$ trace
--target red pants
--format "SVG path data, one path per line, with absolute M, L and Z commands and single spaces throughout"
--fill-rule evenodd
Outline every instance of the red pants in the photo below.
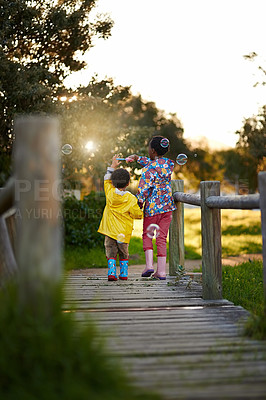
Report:
M 159 226 L 159 232 L 156 234 L 157 256 L 162 257 L 167 255 L 167 250 L 166 246 L 168 230 L 172 219 L 172 211 L 152 216 L 144 217 L 143 228 L 143 247 L 144 251 L 151 249 L 153 250 L 153 245 L 151 235 L 149 228 L 150 224 L 155 224 Z

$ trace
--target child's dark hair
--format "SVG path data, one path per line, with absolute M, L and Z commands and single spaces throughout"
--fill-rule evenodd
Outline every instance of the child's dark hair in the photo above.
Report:
M 129 172 L 126 169 L 120 168 L 112 172 L 111 177 L 112 182 L 113 186 L 119 189 L 123 188 L 127 186 L 130 180 L 130 176 Z
M 161 156 L 165 154 L 169 151 L 170 147 L 170 144 L 168 139 L 163 137 L 164 136 L 154 136 L 150 141 L 150 143 L 149 143 L 152 149 L 154 149 L 159 156 Z

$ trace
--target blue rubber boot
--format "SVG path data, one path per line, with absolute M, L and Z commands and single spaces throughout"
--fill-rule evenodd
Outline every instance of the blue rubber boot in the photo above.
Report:
M 128 278 L 128 260 L 120 260 L 120 272 L 119 279 L 122 280 L 127 280 Z
M 116 259 L 112 258 L 111 258 L 109 259 L 108 260 L 108 281 L 117 281 L 116 268 Z

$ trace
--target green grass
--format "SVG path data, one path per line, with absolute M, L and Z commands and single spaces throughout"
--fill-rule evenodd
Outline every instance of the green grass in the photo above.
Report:
M 233 302 L 236 305 L 240 305 L 252 313 L 257 315 L 261 315 L 263 310 L 263 303 L 264 299 L 263 292 L 263 265 L 262 261 L 256 260 L 246 262 L 233 266 L 222 266 L 222 276 L 223 298 Z M 202 272 L 202 267 L 194 270 L 193 272 Z
M 0 369 L 0 398 L 7 400 L 61 400 L 126 400 L 154 400 L 160 398 L 152 394 L 146 394 L 142 391 L 133 387 L 119 362 L 118 358 L 108 355 L 106 348 L 99 338 L 98 332 L 93 323 L 88 321 L 86 325 L 77 323 L 71 313 L 62 313 L 62 301 L 57 299 L 49 308 L 49 313 L 44 311 L 47 300 L 36 309 L 35 303 L 30 302 L 30 306 L 22 306 L 17 289 L 7 287 L 0 294 L 0 338 L 1 346 Z
M 223 288 L 223 297 L 231 301 L 236 305 L 240 305 L 254 314 L 261 315 L 263 310 L 263 303 L 264 299 L 263 294 L 263 266 L 262 261 L 257 261 L 255 260 L 251 262 L 247 262 L 234 266 L 223 266 L 222 270 Z
M 240 305 L 251 313 L 251 316 L 248 320 L 245 326 L 245 334 L 256 339 L 266 339 L 266 317 L 265 313 L 266 309 L 266 303 L 264 306 L 263 279 L 263 265 L 262 261 L 254 260 L 250 262 L 246 262 L 233 266 L 222 266 L 223 298 L 233 302 L 236 305 Z M 201 272 L 203 268 L 195 270 L 193 272 Z
M 64 258 L 65 270 L 77 269 L 92 268 L 106 268 L 107 264 L 104 247 L 100 248 L 96 248 L 90 249 L 85 248 L 67 247 L 64 253 Z M 145 255 L 143 249 L 142 243 L 142 239 L 136 237 L 132 237 L 130 242 L 129 249 L 129 265 L 145 264 Z M 155 240 L 154 243 L 155 246 Z
M 256 339 L 266 339 L 266 304 L 264 304 L 263 283 L 263 265 L 262 261 L 254 261 L 250 262 L 246 262 L 233 267 L 229 266 L 223 266 L 223 297 L 231 301 L 236 305 L 240 305 L 252 313 L 245 326 L 245 334 Z
M 262 253 L 261 220 L 260 211 L 242 210 L 221 210 L 222 236 L 222 257 L 234 256 L 241 254 Z M 194 209 L 185 209 L 184 214 L 184 230 L 185 252 L 185 259 L 201 259 L 201 212 L 199 208 Z M 142 221 L 138 220 L 134 222 L 134 228 L 133 235 L 141 238 L 142 230 Z
M 106 257 L 103 248 L 97 248 L 89 249 L 81 247 L 70 247 L 70 246 L 65 249 L 64 254 L 64 264 L 65 270 L 79 269 L 92 268 L 99 268 L 106 267 Z
M 235 256 L 241 254 L 253 254 L 262 252 L 262 245 L 260 211 L 240 210 L 222 210 L 222 257 Z M 91 249 L 70 247 L 65 250 L 65 270 L 88 268 L 106 267 L 106 259 L 103 246 Z M 184 219 L 185 243 L 185 259 L 201 259 L 201 228 L 200 209 L 185 209 Z M 143 222 L 137 219 L 134 223 L 134 229 L 129 248 L 130 260 L 130 265 L 135 264 L 145 264 L 145 256 L 142 247 L 142 226 Z

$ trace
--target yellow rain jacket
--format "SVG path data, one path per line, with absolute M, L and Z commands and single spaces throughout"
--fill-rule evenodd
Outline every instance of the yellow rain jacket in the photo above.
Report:
M 105 176 L 104 187 L 106 198 L 106 204 L 101 222 L 99 227 L 98 232 L 102 234 L 124 243 L 129 243 L 133 228 L 133 219 L 143 219 L 143 211 L 138 207 L 137 199 L 134 195 L 127 191 L 122 191 L 114 187 L 110 179 L 111 175 L 110 167 Z

